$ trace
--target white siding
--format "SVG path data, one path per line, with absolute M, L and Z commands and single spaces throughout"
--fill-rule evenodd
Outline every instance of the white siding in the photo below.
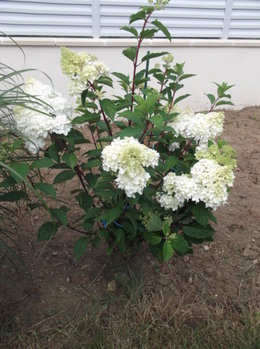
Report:
M 75 37 L 132 37 L 129 33 L 122 31 L 120 27 L 128 24 L 129 15 L 138 10 L 139 6 L 147 5 L 147 0 L 0 0 L 0 31 L 13 36 L 52 36 Z M 260 38 L 260 0 L 171 0 L 166 10 L 155 13 L 153 17 L 158 18 L 167 26 L 173 37 L 178 38 L 247 38 L 251 39 Z M 143 23 L 137 21 L 135 24 L 139 29 Z M 162 36 L 158 32 L 158 37 Z
M 173 37 L 184 38 L 182 37 L 221 38 L 225 14 L 226 0 L 171 0 L 165 10 L 155 13 L 153 17 L 159 17 L 167 27 L 171 33 Z M 134 0 L 130 1 L 110 0 L 100 0 L 101 7 L 100 12 L 100 37 L 120 37 L 127 36 L 126 32 L 120 30 L 120 27 L 128 24 L 129 14 L 133 13 L 138 10 L 138 6 L 147 4 L 147 1 L 142 1 Z M 136 22 L 136 25 L 140 27 L 141 23 Z
M 231 38 L 260 38 L 260 0 L 233 0 L 233 7 L 230 25 L 229 36 Z
M 79 36 L 92 37 L 92 11 L 91 0 L 7 0 L 0 0 L 0 31 L 1 31 L 9 35 L 22 36 Z

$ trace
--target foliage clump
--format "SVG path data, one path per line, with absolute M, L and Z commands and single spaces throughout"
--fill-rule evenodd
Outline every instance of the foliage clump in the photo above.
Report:
M 119 72 L 108 73 L 108 68 L 94 56 L 86 53 L 76 53 L 66 48 L 61 49 L 61 64 L 63 71 L 72 81 L 71 93 L 76 97 L 78 105 L 73 116 L 68 113 L 67 102 L 50 87 L 34 82 L 36 98 L 42 98 L 44 107 L 33 105 L 30 109 L 18 108 L 13 112 L 16 125 L 24 139 L 24 145 L 31 152 L 39 155 L 34 161 L 16 164 L 15 171 L 5 171 L 5 180 L 12 176 L 14 186 L 29 179 L 31 187 L 41 199 L 41 203 L 49 212 L 51 219 L 40 227 L 37 238 L 41 241 L 53 238 L 62 225 L 83 235 L 76 242 L 74 251 L 78 259 L 82 256 L 89 245 L 98 246 L 102 239 L 108 243 L 107 254 L 117 251 L 125 254 L 145 241 L 153 255 L 161 261 L 167 261 L 176 253 L 181 255 L 192 251 L 192 244 L 212 240 L 214 230 L 209 222 L 217 222 L 212 211 L 227 202 L 229 189 L 233 184 L 236 163 L 234 150 L 219 138 L 223 130 L 224 113 L 214 109 L 220 105 L 232 104 L 228 91 L 232 86 L 225 83 L 217 84 L 217 95 L 207 94 L 210 103 L 209 112 L 194 113 L 191 109 L 182 110 L 178 104 L 190 94 L 180 94 L 183 87 L 183 81 L 193 76 L 184 72 L 184 63 L 175 63 L 172 55 L 167 52 L 148 53 L 140 58 L 140 48 L 143 40 L 152 38 L 160 31 L 171 41 L 169 30 L 159 21 L 151 19 L 154 11 L 162 9 L 169 2 L 164 0 L 149 1 L 149 6 L 144 6 L 130 17 L 129 25 L 122 28 L 136 38 L 137 45 L 123 50 L 123 55 L 129 60 L 133 70 L 132 76 Z M 77 204 L 81 216 L 74 225 L 70 223 L 70 206 L 59 206 L 55 201 L 59 184 L 72 180 L 75 186 L 71 193 L 73 206 Z M 109 87 L 113 88 L 115 82 L 112 77 L 117 79 L 122 89 L 122 95 L 109 98 L 105 91 Z M 41 174 L 43 168 L 49 168 L 55 175 L 52 183 Z M 131 24 L 141 20 L 143 24 L 139 31 Z M 152 66 L 152 60 L 160 57 L 162 61 Z M 45 196 L 50 197 L 48 206 L 43 200 Z M 11 165 L 7 159 L 5 166 Z M 152 25 L 147 29 L 148 22 Z

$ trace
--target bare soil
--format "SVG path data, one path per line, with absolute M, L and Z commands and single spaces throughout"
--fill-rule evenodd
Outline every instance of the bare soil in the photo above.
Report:
M 2 340 L 2 348 L 23 348 L 10 339 L 29 329 L 40 336 L 39 346 L 24 346 L 24 348 L 74 348 L 73 346 L 60 345 L 57 336 L 46 339 L 46 333 L 53 327 L 61 329 L 66 325 L 68 319 L 79 319 L 92 302 L 109 294 L 119 297 L 127 287 L 120 279 L 120 275 L 139 275 L 135 280 L 146 294 L 152 294 L 151 301 L 159 297 L 162 301 L 162 309 L 167 308 L 167 313 L 162 313 L 162 320 L 182 304 L 191 307 L 222 309 L 223 322 L 225 318 L 224 309 L 228 307 L 238 312 L 242 309 L 253 307 L 260 315 L 260 140 L 260 108 L 252 107 L 237 111 L 226 111 L 225 131 L 222 138 L 227 140 L 237 151 L 238 165 L 234 187 L 230 195 L 228 204 L 216 212 L 218 223 L 214 242 L 195 246 L 193 254 L 182 257 L 175 257 L 170 263 L 161 265 L 149 254 L 145 245 L 135 256 L 131 256 L 126 260 L 118 256 L 106 257 L 104 245 L 95 250 L 89 250 L 78 263 L 73 256 L 73 246 L 78 236 L 75 232 L 64 229 L 58 233 L 55 239 L 45 244 L 38 244 L 36 240 L 37 229 L 46 217 L 41 211 L 35 210 L 31 214 L 22 207 L 18 217 L 19 225 L 15 235 L 26 267 L 21 265 L 6 267 L 1 271 L 8 281 L 1 280 L 0 295 L 3 333 Z M 67 202 L 70 200 L 65 187 L 61 189 L 62 199 Z M 125 345 L 117 348 L 145 348 L 147 347 Z M 75 344 L 75 348 L 91 348 L 82 346 Z M 166 345 L 165 348 L 175 348 Z

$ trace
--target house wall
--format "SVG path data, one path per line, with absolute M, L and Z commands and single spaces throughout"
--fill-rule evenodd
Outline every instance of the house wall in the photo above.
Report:
M 249 106 L 260 105 L 260 40 L 246 40 L 176 39 L 172 43 L 158 39 L 153 41 L 147 41 L 142 49 L 140 54 L 145 54 L 147 50 L 158 51 L 167 51 L 173 54 L 176 62 L 186 62 L 185 69 L 186 73 L 193 73 L 197 75 L 185 82 L 185 93 L 189 93 L 193 96 L 182 102 L 183 107 L 189 105 L 196 110 L 206 110 L 210 104 L 204 94 L 216 92 L 214 82 L 226 81 L 230 84 L 235 84 L 231 91 L 233 101 L 237 110 Z M 86 51 L 94 54 L 108 65 L 111 72 L 118 71 L 131 74 L 131 62 L 120 53 L 124 48 L 134 44 L 134 41 L 126 39 L 86 39 L 20 38 L 16 40 L 23 50 L 26 58 L 25 63 L 22 51 L 6 38 L 2 38 L 0 46 L 0 61 L 16 69 L 29 68 L 34 68 L 44 72 L 50 76 L 56 89 L 68 97 L 68 79 L 62 74 L 60 66 L 60 46 L 67 46 L 79 51 Z M 39 72 L 29 73 L 43 82 L 49 81 L 45 75 Z M 109 94 L 120 94 L 120 90 L 117 85 L 114 90 L 108 89 Z

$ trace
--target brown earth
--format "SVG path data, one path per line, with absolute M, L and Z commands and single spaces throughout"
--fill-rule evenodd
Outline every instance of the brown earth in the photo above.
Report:
M 216 212 L 218 223 L 214 242 L 195 246 L 192 255 L 174 258 L 170 263 L 161 265 L 153 259 L 144 246 L 135 256 L 130 257 L 127 261 L 117 256 L 110 258 L 106 256 L 104 246 L 94 250 L 89 250 L 78 263 L 73 256 L 73 245 L 77 238 L 77 233 L 63 229 L 55 239 L 45 244 L 37 244 L 36 233 L 39 226 L 45 220 L 42 211 L 36 210 L 30 215 L 22 207 L 20 211 L 18 229 L 15 233 L 26 267 L 6 267 L 1 271 L 8 281 L 2 282 L 0 298 L 2 309 L 2 323 L 4 334 L 2 338 L 2 348 L 104 348 L 107 346 L 67 346 L 59 342 L 60 335 L 45 335 L 54 327 L 58 329 L 66 328 L 69 319 L 79 319 L 94 300 L 113 294 L 117 299 L 123 292 L 140 289 L 140 292 L 151 296 L 151 303 L 159 299 L 163 312 L 161 318 L 169 316 L 177 308 L 181 310 L 180 304 L 185 304 L 184 309 L 218 309 L 224 321 L 226 308 L 239 312 L 252 306 L 259 312 L 260 308 L 260 151 L 260 108 L 251 107 L 238 111 L 226 111 L 226 122 L 223 137 L 237 150 L 238 164 L 235 183 L 227 205 Z M 18 334 L 25 332 L 37 334 L 39 343 L 28 346 L 16 342 Z M 61 192 L 63 201 L 69 202 L 63 187 Z M 147 348 L 140 346 L 118 346 L 114 348 Z M 193 318 L 200 318 L 204 312 L 196 312 Z M 164 348 L 176 348 L 169 344 Z M 131 287 L 126 285 L 130 279 Z

